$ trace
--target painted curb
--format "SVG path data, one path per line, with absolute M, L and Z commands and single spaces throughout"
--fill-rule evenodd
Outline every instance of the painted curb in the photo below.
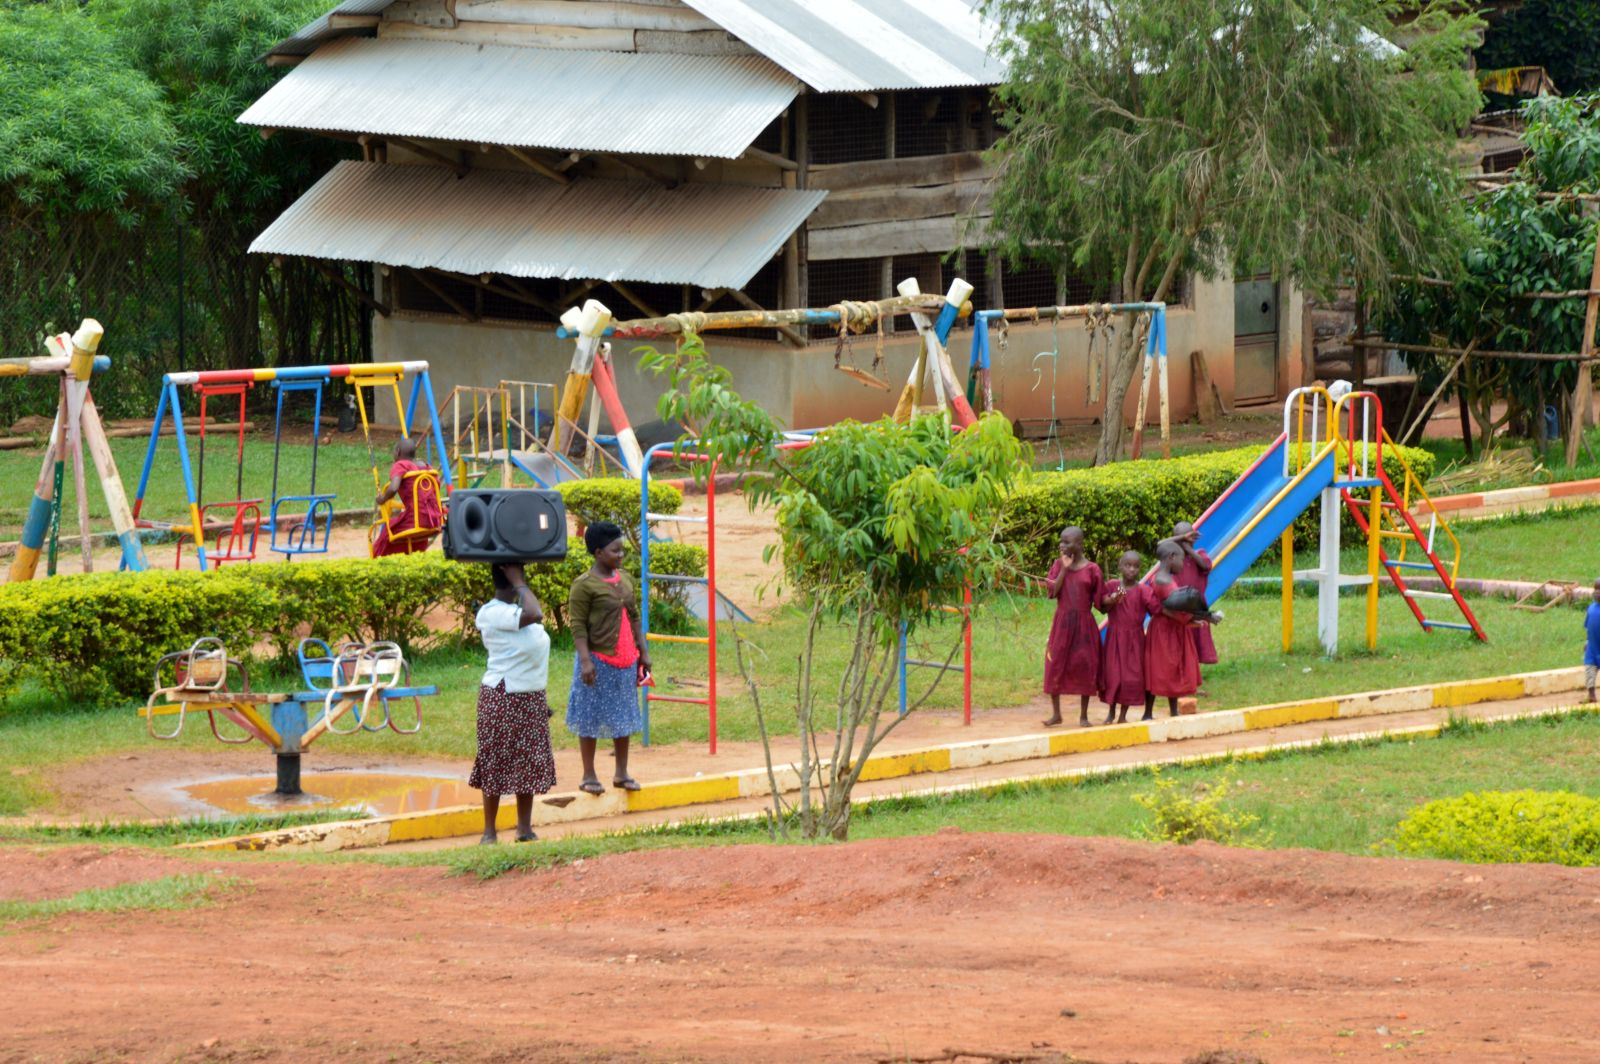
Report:
M 1524 512 L 1536 512 L 1548 509 L 1592 505 L 1600 501 L 1600 479 L 1587 479 L 1440 497 L 1433 500 L 1434 507 L 1442 515 L 1452 520 L 1474 520 Z
M 891 753 L 870 759 L 860 775 L 862 780 L 896 779 L 946 771 L 1254 731 L 1325 720 L 1359 718 L 1582 690 L 1583 668 L 1573 667 L 1510 676 L 1424 685 L 1102 727 L 1089 730 L 1033 734 L 961 742 Z M 481 808 L 473 805 L 354 821 L 338 821 L 187 844 L 184 849 L 251 851 L 290 848 L 324 852 L 478 834 L 482 827 Z M 636 792 L 609 790 L 601 795 L 554 795 L 574 799 L 563 808 L 536 801 L 533 819 L 534 827 L 770 795 L 771 785 L 766 767 L 648 784 Z M 775 766 L 772 774 L 781 792 L 798 790 L 798 773 L 790 766 Z M 511 829 L 515 819 L 514 805 L 502 804 L 497 826 Z

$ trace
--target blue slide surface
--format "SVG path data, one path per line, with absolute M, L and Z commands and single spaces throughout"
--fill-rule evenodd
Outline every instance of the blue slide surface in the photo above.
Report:
M 1288 441 L 1282 436 L 1255 465 L 1234 483 L 1196 525 L 1200 533 L 1196 546 L 1208 552 L 1214 563 L 1207 586 L 1207 604 L 1214 604 L 1279 539 L 1284 531 L 1334 482 L 1338 466 L 1334 444 L 1328 443 L 1293 477 L 1284 477 L 1284 456 Z

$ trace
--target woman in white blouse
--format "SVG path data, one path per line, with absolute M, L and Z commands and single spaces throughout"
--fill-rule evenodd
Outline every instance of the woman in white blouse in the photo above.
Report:
M 543 624 L 542 608 L 527 584 L 521 563 L 491 565 L 495 595 L 477 611 L 476 623 L 489 657 L 477 700 L 477 752 L 468 785 L 482 791 L 484 829 L 481 844 L 494 844 L 501 795 L 515 794 L 517 807 L 516 842 L 535 840 L 530 821 L 534 795 L 549 792 L 557 783 L 549 730 L 552 712 L 545 698 L 550 641 Z

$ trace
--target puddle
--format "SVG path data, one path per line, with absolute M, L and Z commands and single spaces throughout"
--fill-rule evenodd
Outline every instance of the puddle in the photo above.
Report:
M 432 810 L 452 806 L 480 804 L 481 792 L 469 787 L 465 780 L 394 773 L 352 772 L 306 773 L 301 777 L 304 794 L 288 798 L 273 792 L 277 780 L 271 775 L 230 778 L 182 786 L 179 790 L 194 801 L 224 813 L 247 814 L 291 809 L 358 808 L 376 816 Z

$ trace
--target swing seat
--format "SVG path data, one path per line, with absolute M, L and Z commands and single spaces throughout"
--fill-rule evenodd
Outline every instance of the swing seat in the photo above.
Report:
M 271 505 L 269 549 L 291 558 L 296 555 L 327 553 L 334 517 L 333 501 L 337 498 L 332 494 L 279 496 Z M 286 503 L 305 506 L 299 523 L 289 528 L 283 528 L 285 517 L 281 511 Z
M 216 521 L 216 534 L 205 554 L 206 563 L 217 567 L 234 562 L 250 562 L 255 560 L 261 519 L 260 509 L 263 499 L 210 503 L 199 508 L 201 530 L 206 529 L 210 523 L 207 516 L 214 512 L 231 515 L 225 520 Z M 174 568 L 181 568 L 184 536 L 179 535 Z M 192 538 L 194 530 L 183 530 Z
M 890 383 L 866 371 L 853 366 L 840 364 L 835 366 L 836 369 L 852 379 L 864 385 L 886 391 L 892 390 Z
M 415 525 L 409 528 L 395 529 L 394 522 L 401 510 L 391 502 L 385 506 L 368 530 L 369 556 L 376 557 L 379 532 L 386 533 L 388 544 L 418 544 L 410 549 L 419 549 L 442 531 L 442 523 L 425 523 L 421 521 L 422 503 L 430 501 L 435 512 L 444 513 L 439 501 L 442 495 L 442 481 L 438 471 L 431 469 L 418 469 L 405 473 L 402 477 L 401 494 L 409 492 L 409 512 Z

